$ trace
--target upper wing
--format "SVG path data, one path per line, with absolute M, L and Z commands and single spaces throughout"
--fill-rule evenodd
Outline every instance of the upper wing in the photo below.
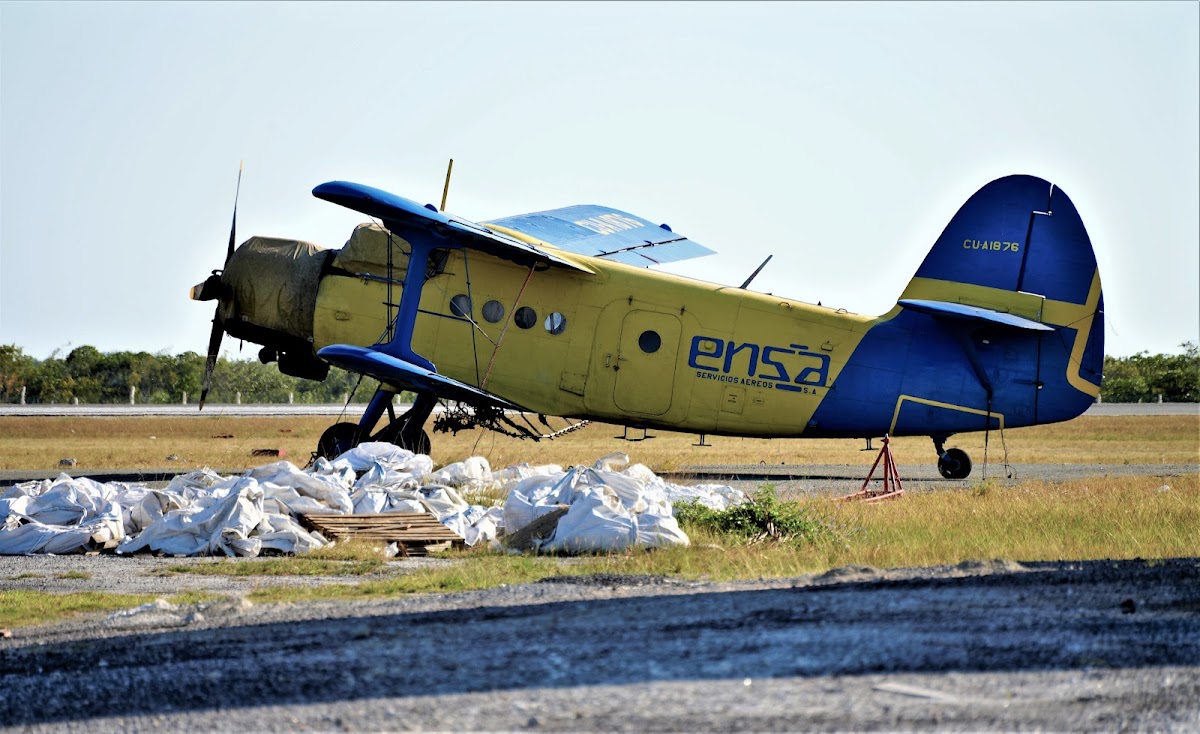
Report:
M 312 190 L 314 196 L 381 219 L 387 229 L 405 238 L 428 236 L 446 240 L 451 244 L 479 250 L 522 265 L 549 264 L 586 272 L 591 272 L 585 268 L 535 246 L 490 230 L 476 223 L 439 212 L 430 205 L 423 206 L 414 201 L 365 185 L 341 181 L 323 183 Z
M 655 225 L 623 211 L 596 205 L 577 205 L 493 220 L 488 224 L 513 230 L 570 252 L 643 266 L 672 262 L 712 254 L 712 250 L 675 233 L 666 225 Z

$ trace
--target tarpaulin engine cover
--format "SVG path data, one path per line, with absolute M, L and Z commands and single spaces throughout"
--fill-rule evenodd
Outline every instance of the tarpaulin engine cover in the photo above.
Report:
M 222 313 L 224 319 L 237 318 L 259 326 L 304 338 L 312 334 L 314 312 L 322 269 L 331 254 L 329 250 L 307 242 L 256 236 L 246 241 L 236 250 L 223 272 L 222 282 L 232 290 L 235 297 L 232 301 L 223 300 L 222 304 L 237 303 L 238 313 Z
M 389 232 L 381 226 L 373 223 L 364 223 L 357 226 L 344 246 L 336 255 L 335 266 L 356 274 L 363 273 L 384 277 L 389 275 L 387 266 L 388 260 Z M 393 266 L 391 276 L 394 281 L 403 281 L 407 268 L 407 257 L 410 247 L 407 241 L 395 235 L 391 236 Z

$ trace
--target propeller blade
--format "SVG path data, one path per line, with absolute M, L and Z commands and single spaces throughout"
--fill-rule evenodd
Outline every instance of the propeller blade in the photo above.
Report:
M 214 276 L 210 276 L 199 294 L 194 287 L 192 295 L 194 299 L 199 295 L 209 296 L 200 300 L 216 299 L 218 303 L 213 320 L 213 328 L 210 334 L 205 370 L 198 409 L 202 410 L 212 385 L 212 381 L 224 331 L 221 315 L 219 280 L 214 271 Z M 234 252 L 236 241 L 237 202 L 240 196 L 240 183 L 244 167 L 244 161 L 240 161 L 230 233 L 225 262 L 226 267 Z
M 198 409 L 202 410 L 212 384 L 212 379 L 219 353 L 224 331 L 218 304 L 218 310 L 214 315 L 212 332 L 210 336 L 204 376 Z
M 225 262 L 227 265 L 235 249 L 236 231 L 237 201 L 240 195 L 240 182 L 242 175 L 244 165 L 244 161 L 240 161 L 237 185 L 235 192 L 235 200 L 233 210 L 233 214 L 230 234 Z

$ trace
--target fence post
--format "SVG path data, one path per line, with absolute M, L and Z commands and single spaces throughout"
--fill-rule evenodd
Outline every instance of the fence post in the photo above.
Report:
M 137 389 L 136 386 L 130 385 L 129 402 L 130 406 L 131 405 L 135 404 L 135 401 Z
M 242 399 L 242 395 L 240 391 L 236 392 L 236 403 L 237 405 L 241 405 Z

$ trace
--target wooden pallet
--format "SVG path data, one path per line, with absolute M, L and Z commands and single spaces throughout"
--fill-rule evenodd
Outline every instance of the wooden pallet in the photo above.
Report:
M 402 555 L 426 555 L 431 552 L 465 546 L 464 538 L 442 524 L 430 513 L 391 513 L 363 514 L 349 515 L 325 513 L 309 513 L 301 516 L 303 524 L 329 537 L 344 539 L 371 540 L 398 543 Z

